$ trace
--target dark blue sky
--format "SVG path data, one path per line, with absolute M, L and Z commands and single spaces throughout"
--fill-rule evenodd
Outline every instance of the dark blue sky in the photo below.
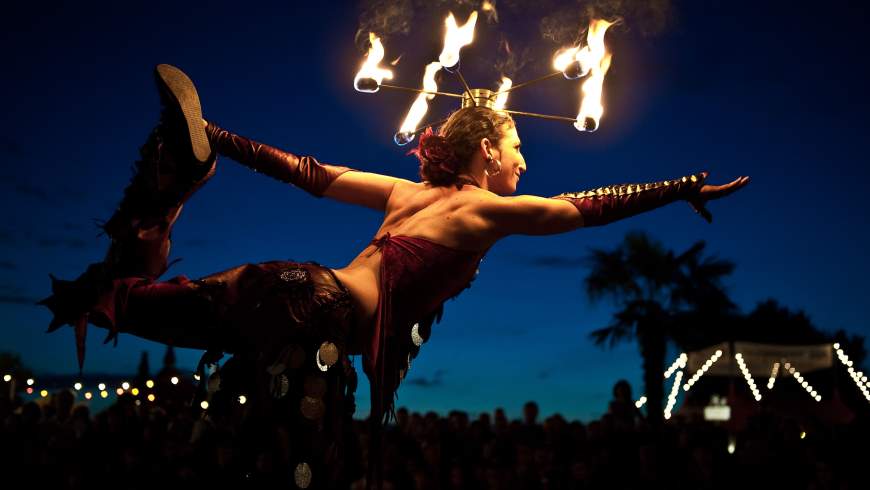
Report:
M 461 407 L 475 412 L 503 405 L 514 416 L 526 399 L 537 399 L 544 414 L 559 411 L 571 417 L 598 417 L 606 408 L 613 382 L 624 376 L 640 391 L 640 363 L 634 343 L 608 351 L 594 347 L 586 335 L 609 321 L 611 306 L 589 304 L 581 286 L 587 270 L 581 261 L 591 247 L 613 248 L 629 230 L 643 230 L 676 251 L 705 239 L 710 252 L 737 263 L 728 291 L 745 312 L 771 296 L 790 308 L 803 309 L 819 327 L 867 335 L 867 203 L 868 58 L 864 49 L 868 13 L 848 1 L 819 2 L 675 2 L 673 23 L 658 37 L 642 37 L 637 29 L 617 29 L 607 35 L 614 62 L 605 85 L 605 117 L 597 134 L 579 134 L 569 125 L 519 118 L 518 125 L 529 169 L 519 191 L 544 196 L 614 183 L 659 180 L 706 169 L 716 184 L 748 173 L 753 184 L 733 197 L 710 204 L 715 223 L 709 226 L 681 203 L 616 224 L 550 237 L 513 237 L 497 245 L 486 257 L 475 285 L 446 307 L 446 313 L 400 391 L 399 404 L 419 410 Z M 356 10 L 339 2 L 300 8 L 292 2 L 253 7 L 240 3 L 200 6 L 118 2 L 94 7 L 82 3 L 24 5 L 20 2 L 4 9 L 0 41 L 4 47 L 3 110 L 0 114 L 0 313 L 2 350 L 17 351 L 38 373 L 76 371 L 72 330 L 45 335 L 50 313 L 30 303 L 49 294 L 48 272 L 71 279 L 104 254 L 107 244 L 92 222 L 110 216 L 130 175 L 130 166 L 160 111 L 150 71 L 156 63 L 175 63 L 196 81 L 206 115 L 231 130 L 325 161 L 415 179 L 416 162 L 391 140 L 412 98 L 396 93 L 359 94 L 351 86 L 361 58 L 354 45 Z M 217 176 L 190 202 L 174 231 L 174 257 L 184 258 L 166 274 L 197 277 L 243 263 L 279 259 L 315 260 L 330 266 L 343 266 L 372 238 L 379 222 L 377 213 L 311 197 L 226 160 L 220 163 Z M 91 329 L 86 372 L 131 372 L 146 349 L 156 365 L 164 352 L 161 346 L 123 335 L 117 348 L 101 345 L 103 331 Z M 518 93 L 507 104 L 514 109 L 575 115 L 578 86 L 558 79 Z M 440 49 L 441 27 L 419 25 L 409 38 L 431 57 Z M 398 82 L 417 86 L 426 59 L 407 57 L 395 68 Z M 487 57 L 473 47 L 463 53 L 463 68 Z M 515 83 L 547 73 L 543 65 L 518 73 Z M 180 351 L 180 364 L 193 367 L 199 352 Z M 436 99 L 430 119 L 449 110 L 450 102 Z M 367 385 L 359 388 L 361 412 L 368 408 Z M 496 79 L 471 79 L 472 86 L 495 87 Z M 408 45 L 386 44 L 390 60 Z M 455 81 L 446 79 L 441 88 L 456 90 Z

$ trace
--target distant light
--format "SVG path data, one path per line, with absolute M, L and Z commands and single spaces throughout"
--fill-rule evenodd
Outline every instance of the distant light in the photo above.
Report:
M 132 395 L 137 396 L 139 395 L 139 389 L 135 387 L 131 390 Z
M 48 390 L 44 389 L 40 391 L 40 396 L 43 397 L 43 398 L 48 396 Z
M 207 401 L 203 400 L 200 404 L 200 406 L 203 410 L 207 410 L 209 406 L 209 404 Z
M 736 443 L 733 441 L 729 441 L 727 446 L 727 450 L 729 454 L 734 454 L 734 453 L 736 449 Z
M 135 400 L 135 405 L 137 406 L 141 406 L 141 400 L 137 400 L 139 399 Z
M 100 393 L 101 398 L 107 398 L 109 395 L 107 391 L 106 390 L 102 390 Z
M 179 380 L 179 378 L 175 376 L 173 376 L 170 380 L 170 382 L 174 385 L 178 384 Z
M 74 389 L 77 391 L 81 390 L 82 388 L 82 383 L 80 382 L 76 382 L 74 385 Z
M 800 434 L 800 439 L 805 439 L 806 435 L 806 432 L 804 431 L 803 430 Z
M 9 374 L 5 374 L 7 375 L 4 375 L 3 380 L 6 382 L 10 382 L 12 378 L 13 377 Z
M 122 388 L 117 388 L 116 391 L 117 396 L 119 396 L 123 395 L 125 390 Z
M 104 391 L 106 388 L 106 384 L 104 383 L 100 383 L 98 384 L 98 388 L 100 391 Z
M 247 399 L 245 395 L 240 395 L 238 398 L 238 402 L 243 405 L 246 403 Z
M 149 379 L 149 380 L 146 381 L 146 387 L 149 388 L 153 388 L 154 386 L 154 381 Z
M 130 386 L 130 384 L 126 381 L 122 383 L 121 386 L 123 390 L 128 390 Z
M 200 380 L 200 378 L 199 374 L 194 373 L 193 378 L 198 381 Z
M 33 389 L 32 387 L 28 387 L 26 390 L 27 394 L 31 394 L 33 393 Z
M 704 407 L 704 420 L 709 421 L 726 421 L 730 420 L 731 411 L 730 406 L 726 405 L 709 405 Z
M 88 400 L 92 399 L 92 395 L 93 396 L 91 392 L 86 392 L 84 396 Z
M 838 349 L 840 348 L 840 344 L 838 343 L 834 343 L 833 345 L 834 349 Z
M 150 402 L 154 402 L 156 398 L 154 394 L 149 394 L 147 398 Z
M 29 378 L 26 380 L 26 384 L 29 386 L 32 386 L 34 383 L 35 382 L 33 378 Z

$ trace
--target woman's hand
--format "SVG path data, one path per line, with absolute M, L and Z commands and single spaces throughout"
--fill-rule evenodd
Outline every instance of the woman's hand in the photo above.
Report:
M 712 216 L 705 206 L 706 202 L 724 197 L 733 193 L 745 186 L 750 182 L 749 176 L 741 176 L 733 181 L 723 185 L 704 185 L 699 191 L 697 197 L 689 200 L 690 206 L 708 222 L 712 222 Z M 708 172 L 702 172 L 705 178 Z

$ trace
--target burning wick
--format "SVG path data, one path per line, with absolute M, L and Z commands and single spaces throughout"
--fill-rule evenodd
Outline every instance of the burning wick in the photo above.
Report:
M 446 31 L 443 50 L 439 56 L 439 61 L 442 67 L 447 71 L 452 73 L 458 69 L 460 60 L 459 55 L 460 49 L 473 41 L 474 29 L 477 18 L 477 12 L 473 11 L 466 22 L 462 27 L 458 26 L 452 13 L 445 19 Z
M 581 124 L 579 120 L 574 123 L 575 128 L 579 131 L 594 132 L 598 129 L 598 125 L 595 119 L 591 117 L 585 117 L 582 124 Z
M 394 142 L 400 146 L 404 146 L 411 142 L 415 137 L 415 132 L 407 132 L 399 131 L 394 136 Z
M 354 86 L 357 91 L 369 93 L 373 93 L 377 92 L 383 79 L 392 79 L 393 75 L 391 70 L 385 69 L 378 66 L 384 57 L 385 51 L 379 37 L 374 33 L 370 31 L 369 38 L 371 45 L 368 52 L 366 60 L 354 79 Z

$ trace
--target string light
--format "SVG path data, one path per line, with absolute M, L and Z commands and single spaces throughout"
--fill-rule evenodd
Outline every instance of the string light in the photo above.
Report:
M 9 374 L 5 374 L 7 375 L 4 375 L 3 380 L 6 382 L 10 382 L 12 378 L 13 377 Z
M 741 353 L 736 353 L 734 357 L 737 361 L 739 367 L 751 390 L 756 401 L 760 401 L 762 397 L 760 392 L 757 388 L 753 379 L 746 365 Z
M 149 380 L 146 381 L 146 387 L 149 388 L 149 389 L 154 387 L 154 381 L 149 379 Z
M 108 392 L 106 390 L 102 390 L 100 393 L 101 398 L 105 399 L 106 398 L 109 396 Z
M 83 385 L 82 384 L 81 382 L 76 382 L 73 386 L 76 391 L 80 391 L 81 390 Z
M 847 370 L 850 376 L 861 391 L 867 401 L 870 402 L 870 385 L 868 385 L 868 378 L 863 372 L 857 371 L 852 367 L 853 363 L 841 348 L 839 343 L 835 343 L 833 346 L 835 347 L 838 358 L 843 365 L 847 367 Z
M 44 398 L 48 396 L 48 391 L 44 389 L 40 391 L 40 396 Z
M 666 420 L 671 418 L 671 413 L 674 406 L 676 402 L 676 398 L 679 391 L 680 383 L 682 379 L 683 375 L 683 370 L 677 371 L 675 379 L 670 393 L 668 399 L 664 413 L 664 417 Z
M 647 399 L 647 397 L 645 396 L 641 396 L 635 403 L 636 408 L 640 408 L 646 403 Z
M 774 385 L 780 366 L 780 362 L 775 362 L 767 385 L 768 390 L 772 389 Z
M 179 381 L 179 378 L 175 376 L 173 376 L 170 380 L 170 381 L 173 385 L 177 385 Z
M 139 394 L 139 389 L 136 387 L 135 387 L 131 390 L 131 394 L 134 396 L 138 396 Z
M 31 394 L 33 393 L 33 389 L 32 387 L 28 387 L 27 389 L 26 387 L 26 392 L 27 394 Z
M 245 395 L 240 395 L 238 398 L 238 400 L 239 404 L 243 405 L 246 403 L 247 399 Z
M 90 400 L 91 400 L 93 395 L 92 394 L 91 392 L 86 392 L 84 395 L 85 399 Z
M 686 384 L 683 385 L 684 391 L 689 391 L 693 385 L 697 382 L 699 378 L 705 374 L 709 369 L 723 354 L 721 350 L 717 350 L 693 375 Z
M 148 401 L 150 402 L 154 402 L 156 398 L 154 394 L 149 394 L 147 397 Z
M 29 378 L 26 380 L 26 384 L 29 386 L 32 386 L 34 383 L 35 382 L 33 378 Z
M 124 394 L 124 389 L 119 387 L 119 388 L 116 389 L 116 392 L 117 396 L 120 396 Z
M 98 384 L 98 388 L 101 392 L 102 391 L 106 390 L 106 384 L 104 383 L 100 383 Z
M 207 401 L 203 400 L 200 404 L 200 406 L 203 410 L 207 410 L 209 406 L 209 404 Z
M 814 399 L 818 402 L 821 401 L 821 396 L 817 392 L 805 379 L 799 371 L 792 366 L 789 371 L 796 380 L 807 392 Z
M 200 378 L 199 374 L 195 373 L 194 372 L 193 377 L 197 382 L 198 380 L 199 382 Z
M 130 384 L 126 381 L 121 384 L 121 388 L 124 390 L 128 390 L 130 386 Z
M 663 378 L 668 379 L 676 369 L 680 369 L 685 368 L 688 358 L 687 354 L 682 353 L 672 364 L 666 371 Z

